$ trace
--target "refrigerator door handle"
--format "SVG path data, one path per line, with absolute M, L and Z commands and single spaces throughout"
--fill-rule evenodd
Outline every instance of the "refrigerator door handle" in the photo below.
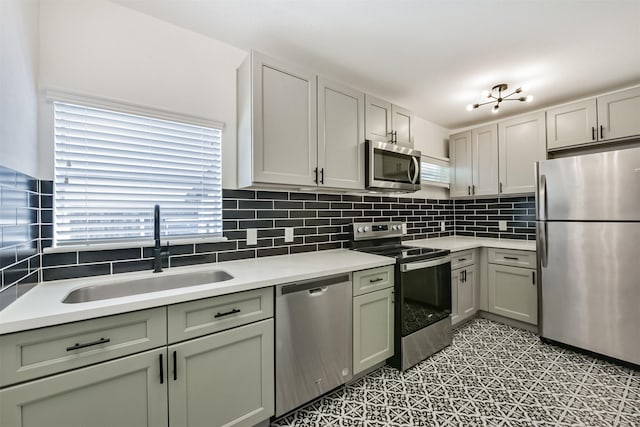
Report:
M 543 221 L 547 221 L 547 190 L 546 175 L 540 175 L 539 179 L 538 194 L 538 220 Z
M 547 231 L 547 222 L 539 222 L 537 237 L 539 241 L 538 240 L 538 245 L 540 252 L 539 257 L 540 255 L 540 261 L 541 267 L 546 268 L 548 264 L 548 249 L 547 244 L 548 246 Z

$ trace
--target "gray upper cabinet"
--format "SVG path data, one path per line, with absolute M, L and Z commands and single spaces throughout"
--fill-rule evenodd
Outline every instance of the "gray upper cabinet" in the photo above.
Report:
M 552 149 L 597 141 L 597 131 L 596 100 L 593 99 L 562 106 L 552 109 L 546 111 L 547 141 L 547 148 Z
M 330 81 L 318 76 L 318 153 L 319 185 L 329 187 L 351 189 L 364 189 L 364 109 L 365 101 L 363 93 L 338 83 Z
M 492 195 L 498 193 L 498 132 L 497 125 L 494 124 L 475 129 L 471 132 L 473 168 L 472 169 L 472 195 Z
M 238 70 L 237 96 L 238 100 L 238 176 L 239 186 L 244 187 L 256 184 L 283 184 L 305 186 L 316 186 L 317 148 L 316 75 L 310 71 L 296 68 L 256 52 L 252 52 Z
M 450 197 L 471 196 L 472 174 L 472 169 L 473 165 L 472 154 L 471 131 L 455 134 L 450 136 L 449 140 L 451 165 L 451 172 Z
M 634 88 L 570 104 L 547 110 L 547 149 L 552 150 L 597 142 L 630 137 L 640 135 L 640 88 Z
M 499 194 L 513 194 L 534 192 L 535 188 L 534 171 L 534 162 L 546 159 L 546 141 L 545 118 L 544 111 L 498 122 L 499 162 Z
M 161 379 L 161 370 L 166 373 L 166 347 L 111 361 L 7 388 L 0 391 L 0 425 L 16 427 L 39 427 L 43 426 L 60 427 L 74 426 L 93 427 L 110 427 L 115 426 L 146 427 L 166 426 L 168 413 L 166 375 Z
M 366 139 L 376 141 L 390 142 L 394 137 L 393 135 L 395 131 L 395 141 L 399 144 L 413 146 L 414 142 L 414 125 L 415 117 L 413 112 L 376 97 L 366 94 L 365 101 L 366 106 L 365 113 Z

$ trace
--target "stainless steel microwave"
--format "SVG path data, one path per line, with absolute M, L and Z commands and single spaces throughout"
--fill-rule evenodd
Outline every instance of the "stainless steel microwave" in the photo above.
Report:
M 421 152 L 408 147 L 390 143 L 366 140 L 365 144 L 366 148 L 366 159 L 365 163 L 366 183 L 366 188 L 370 190 L 394 192 L 411 192 L 420 190 L 420 164 Z

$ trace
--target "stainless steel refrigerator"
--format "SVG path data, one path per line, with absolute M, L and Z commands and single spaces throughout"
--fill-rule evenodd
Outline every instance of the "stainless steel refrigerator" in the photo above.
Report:
M 543 161 L 536 164 L 536 213 L 539 287 L 539 331 L 542 338 L 566 344 L 635 364 L 640 364 L 640 147 L 609 152 Z

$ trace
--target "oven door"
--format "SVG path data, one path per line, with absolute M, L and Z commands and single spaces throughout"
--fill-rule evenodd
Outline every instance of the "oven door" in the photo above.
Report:
M 451 263 L 448 257 L 424 261 L 400 264 L 400 278 L 397 291 L 400 299 L 400 331 L 403 338 L 425 327 L 448 317 L 451 312 Z
M 420 151 L 409 148 L 382 142 L 366 141 L 367 154 L 366 159 L 366 187 L 369 189 L 379 189 L 392 191 L 397 190 L 401 190 L 416 191 L 420 189 Z

